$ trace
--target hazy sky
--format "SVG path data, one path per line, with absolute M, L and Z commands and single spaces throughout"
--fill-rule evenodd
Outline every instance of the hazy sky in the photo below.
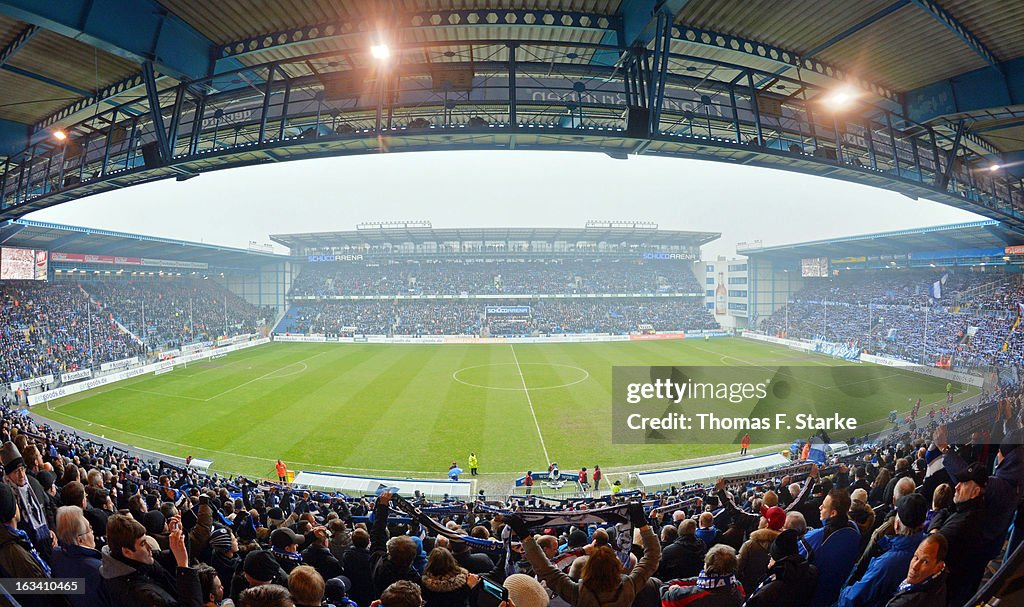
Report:
M 489 152 L 424 152 L 297 161 L 207 173 L 186 182 L 167 180 L 106 193 L 27 215 L 32 219 L 247 248 L 249 241 L 268 242 L 271 233 L 349 230 L 366 221 L 431 220 L 434 227 L 581 227 L 589 219 L 654 221 L 660 228 L 722 232 L 722 238 L 703 248 L 705 258 L 735 254 L 735 243 L 760 239 L 767 245 L 976 220 L 982 217 L 929 201 L 914 201 L 900 194 L 832 179 L 715 162 L 632 156 L 625 162 L 594 153 L 493 151 Z

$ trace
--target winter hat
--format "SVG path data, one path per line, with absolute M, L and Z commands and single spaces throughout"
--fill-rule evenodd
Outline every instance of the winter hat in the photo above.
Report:
M 279 507 L 273 507 L 267 510 L 267 517 L 268 523 L 271 521 L 276 521 L 279 523 L 283 521 L 284 517 L 282 509 Z
M 538 581 L 531 576 L 519 573 L 508 576 L 502 585 L 508 590 L 509 598 L 517 607 L 547 607 L 550 599 L 547 593 Z
M 984 488 L 987 482 L 989 476 L 986 466 L 978 462 L 971 464 L 956 477 L 957 482 L 968 482 L 973 481 L 981 487 Z
M 273 531 L 270 536 L 270 541 L 273 547 L 282 550 L 294 544 L 298 544 L 301 548 L 305 541 L 303 536 L 299 535 L 287 527 L 281 527 Z
M 254 579 L 261 582 L 269 582 L 273 580 L 281 568 L 270 551 L 264 550 L 258 550 L 249 553 L 246 557 L 243 564 L 243 572 L 247 574 Z
M 786 518 L 786 514 L 784 510 L 777 506 L 764 509 L 762 514 L 768 522 L 768 528 L 777 531 L 782 529 L 785 523 Z
M 16 497 L 11 487 L 5 483 L 0 483 L 0 522 L 6 523 L 14 518 L 16 511 L 17 502 Z
M 20 452 L 13 442 L 7 441 L 0 448 L 0 461 L 4 465 L 4 474 L 9 474 L 20 466 L 24 466 L 24 461 Z
M 325 598 L 329 601 L 336 603 L 340 605 L 344 600 L 351 586 L 351 581 L 346 576 L 338 576 L 325 581 Z
M 226 527 L 218 527 L 212 531 L 209 540 L 210 547 L 215 552 L 225 552 L 231 549 L 231 533 Z
M 923 525 L 929 508 L 926 499 L 920 494 L 913 493 L 903 496 L 898 499 L 896 503 L 896 509 L 900 522 L 905 526 L 911 529 L 915 529 Z
M 166 519 L 162 512 L 158 510 L 154 510 L 146 513 L 143 517 L 143 524 L 146 529 L 147 534 L 163 534 L 166 521 Z
M 787 557 L 795 555 L 799 553 L 798 544 L 799 535 L 797 531 L 793 529 L 785 529 L 775 539 L 769 548 L 769 552 L 772 558 L 777 562 Z

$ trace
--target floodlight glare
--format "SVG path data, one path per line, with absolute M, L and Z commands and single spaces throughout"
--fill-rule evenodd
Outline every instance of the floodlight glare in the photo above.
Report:
M 370 50 L 373 57 L 377 59 L 382 60 L 386 59 L 390 57 L 390 51 L 389 47 L 385 44 L 380 44 L 371 46 Z
M 856 92 L 852 89 L 848 87 L 843 87 L 835 91 L 825 99 L 826 103 L 834 109 L 842 109 L 850 105 L 857 96 Z
M 997 164 L 992 164 L 989 168 L 990 171 L 994 172 L 998 171 L 1001 167 L 1001 165 Z
M 65 141 L 67 138 L 67 134 L 62 130 L 56 130 L 53 132 L 53 136 L 56 140 L 61 141 Z

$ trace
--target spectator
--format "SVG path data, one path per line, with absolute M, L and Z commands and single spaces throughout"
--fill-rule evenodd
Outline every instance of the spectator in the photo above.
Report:
M 884 606 L 897 592 L 903 572 L 911 562 L 914 552 L 925 535 L 921 532 L 927 511 L 927 502 L 921 494 L 912 493 L 898 498 L 894 520 L 895 536 L 885 536 L 880 539 L 877 546 L 878 553 L 871 557 L 866 573 L 859 581 L 844 588 L 839 597 L 838 607 Z
M 819 571 L 819 581 L 810 605 L 814 607 L 829 607 L 838 598 L 841 587 L 854 565 L 860 543 L 860 535 L 856 525 L 847 518 L 851 502 L 848 493 L 842 489 L 832 489 L 823 500 L 819 510 L 823 527 L 807 532 L 804 538 L 808 547 L 801 546 L 801 554 L 807 559 L 809 549 L 813 555 L 813 561 Z
M 926 536 L 917 547 L 909 565 L 907 576 L 899 586 L 896 595 L 887 603 L 885 607 L 923 607 L 947 605 L 946 580 L 948 576 L 944 561 L 948 548 L 948 541 L 940 534 L 931 534 Z
M 57 578 L 84 578 L 85 593 L 66 596 L 72 607 L 89 607 L 108 604 L 109 600 L 104 593 L 100 572 L 102 555 L 96 548 L 94 532 L 78 506 L 62 506 L 57 513 L 57 534 L 60 545 L 52 552 L 52 575 Z
M 426 607 L 466 607 L 471 591 L 481 579 L 476 575 L 472 574 L 458 565 L 448 548 L 435 548 L 430 552 L 422 579 L 422 593 Z
M 772 607 L 783 604 L 787 607 L 806 607 L 813 597 L 818 580 L 818 569 L 800 554 L 800 533 L 794 529 L 786 529 L 777 536 L 769 547 L 770 559 L 766 577 L 751 593 L 744 607 Z
M 106 592 L 116 607 L 195 605 L 202 604 L 201 588 L 196 570 L 190 569 L 183 531 L 177 526 L 170 535 L 170 547 L 176 566 L 175 574 L 171 574 L 155 561 L 151 550 L 145 539 L 145 528 L 128 515 L 114 515 L 108 520 L 107 545 L 103 554 L 100 572 Z
M 710 548 L 706 555 L 703 569 L 696 578 L 680 579 L 672 580 L 663 585 L 661 592 L 662 607 L 726 607 L 733 606 L 738 607 L 745 602 L 745 591 L 735 574 L 737 569 L 737 559 L 735 550 L 729 546 L 719 544 Z
M 677 539 L 663 550 L 660 566 L 657 571 L 657 577 L 663 580 L 690 578 L 696 576 L 702 567 L 707 547 L 695 534 L 696 522 L 691 519 L 685 519 L 679 523 Z

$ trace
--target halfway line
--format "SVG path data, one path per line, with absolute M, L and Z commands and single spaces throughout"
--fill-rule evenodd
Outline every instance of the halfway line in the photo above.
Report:
M 546 447 L 532 402 L 529 390 L 526 385 L 525 379 L 513 345 L 509 344 L 513 354 L 514 360 L 522 382 L 523 390 L 526 395 L 530 409 L 545 457 L 545 461 L 550 464 L 551 460 L 546 449 Z

